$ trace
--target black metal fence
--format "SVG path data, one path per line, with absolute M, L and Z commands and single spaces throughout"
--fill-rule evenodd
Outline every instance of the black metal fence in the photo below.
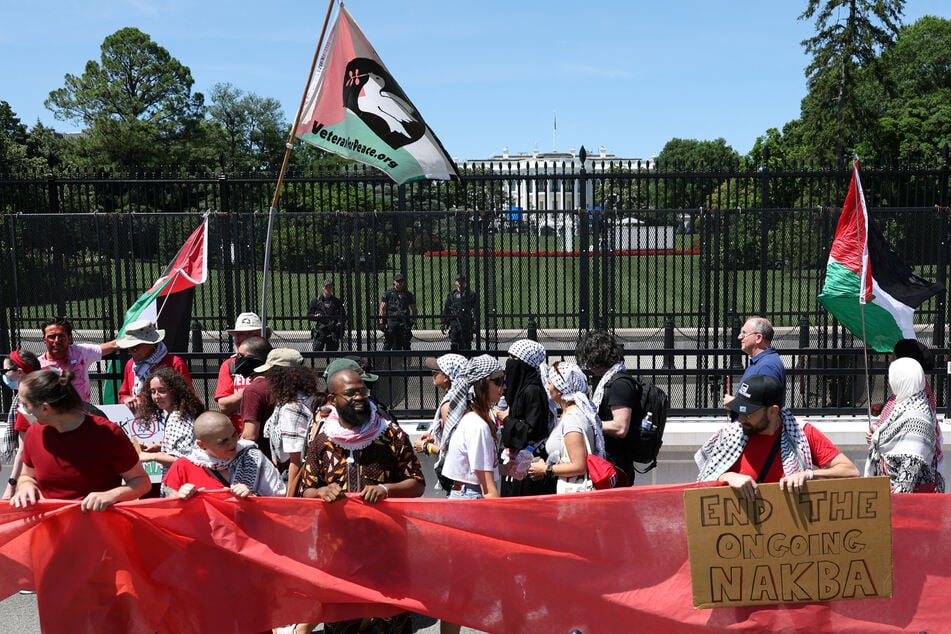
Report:
M 264 311 L 283 344 L 309 350 L 307 307 L 323 278 L 331 276 L 348 309 L 345 348 L 361 354 L 409 387 L 390 386 L 400 412 L 423 413 L 436 398 L 417 364 L 421 357 L 448 349 L 440 312 L 457 272 L 465 273 L 479 297 L 475 349 L 504 352 L 511 340 L 529 335 L 542 339 L 556 358 L 570 354 L 579 333 L 595 327 L 613 328 L 625 341 L 630 359 L 671 392 L 676 411 L 715 409 L 727 377 L 743 364 L 735 335 L 747 315 L 765 315 L 777 326 L 779 347 L 796 381 L 792 404 L 806 409 L 853 408 L 864 401 L 859 385 L 864 361 L 856 342 L 816 303 L 835 226 L 851 175 L 848 171 L 767 168 L 744 164 L 701 170 L 657 169 L 638 164 L 573 161 L 554 166 L 518 167 L 500 161 L 470 167 L 464 183 L 414 183 L 400 187 L 362 170 L 286 179 L 273 224 L 267 298 L 261 298 L 269 203 L 276 181 L 261 177 L 57 176 L 0 179 L 0 243 L 2 247 L 0 349 L 41 346 L 35 328 L 49 315 L 69 315 L 87 341 L 113 338 L 126 309 L 153 283 L 206 212 L 210 212 L 209 281 L 196 289 L 188 353 L 207 396 L 213 393 L 213 362 L 231 351 L 225 331 L 242 310 Z M 931 169 L 863 169 L 863 183 L 871 214 L 897 252 L 923 276 L 946 284 L 948 269 L 948 166 Z M 419 308 L 411 358 L 383 353 L 376 319 L 379 301 L 397 271 L 405 272 Z M 915 318 L 923 340 L 946 359 L 946 296 L 945 292 L 919 308 Z M 885 387 L 878 380 L 872 402 L 883 399 Z M 940 402 L 945 403 L 944 381 L 935 382 Z M 881 375 L 884 361 L 877 355 L 872 374 Z M 318 365 L 327 354 L 307 352 Z

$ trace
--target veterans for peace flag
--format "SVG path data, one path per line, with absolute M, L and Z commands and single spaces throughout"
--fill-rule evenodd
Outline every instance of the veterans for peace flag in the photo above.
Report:
M 342 5 L 321 57 L 317 71 L 307 89 L 304 105 L 294 135 L 306 143 L 382 170 L 399 184 L 420 179 L 446 180 L 459 177 L 455 165 L 418 111 L 389 72 L 348 11 Z
M 859 163 L 855 160 L 850 187 L 837 226 L 828 261 L 824 286 L 817 299 L 832 315 L 870 348 L 879 352 L 891 352 L 899 339 L 916 339 L 913 323 L 914 310 L 929 298 L 943 291 L 943 286 L 923 279 L 904 263 L 889 245 L 873 220 L 869 217 L 859 174 Z

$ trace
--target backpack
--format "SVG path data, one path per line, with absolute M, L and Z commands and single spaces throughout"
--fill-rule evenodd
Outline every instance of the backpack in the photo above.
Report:
M 652 383 L 642 381 L 625 370 L 614 376 L 605 388 L 606 393 L 610 388 L 610 384 L 617 379 L 631 379 L 640 395 L 640 402 L 632 410 L 631 427 L 626 437 L 631 458 L 634 463 L 633 468 L 636 473 L 644 474 L 656 467 L 658 454 L 663 444 L 663 437 L 670 403 L 669 398 L 665 392 Z M 654 428 L 651 432 L 641 428 L 641 420 L 651 411 Z M 642 470 L 637 464 L 647 464 Z

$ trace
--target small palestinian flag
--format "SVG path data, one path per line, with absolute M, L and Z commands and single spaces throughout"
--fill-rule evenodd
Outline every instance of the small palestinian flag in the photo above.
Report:
M 916 339 L 913 320 L 915 309 L 926 300 L 944 290 L 942 285 L 930 282 L 918 276 L 894 252 L 874 222 L 869 218 L 859 175 L 859 163 L 855 161 L 850 186 L 836 230 L 829 257 L 824 285 L 817 300 L 843 325 L 870 348 L 879 352 L 891 352 L 899 339 Z

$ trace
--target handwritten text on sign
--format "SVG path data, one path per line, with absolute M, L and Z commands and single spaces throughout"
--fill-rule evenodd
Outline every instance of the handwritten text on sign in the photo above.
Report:
M 750 504 L 733 489 L 727 486 L 684 490 L 684 495 L 694 606 L 701 608 L 888 597 L 892 594 L 891 507 L 888 477 L 809 481 L 800 493 L 782 492 L 777 484 L 759 485 L 760 497 Z

